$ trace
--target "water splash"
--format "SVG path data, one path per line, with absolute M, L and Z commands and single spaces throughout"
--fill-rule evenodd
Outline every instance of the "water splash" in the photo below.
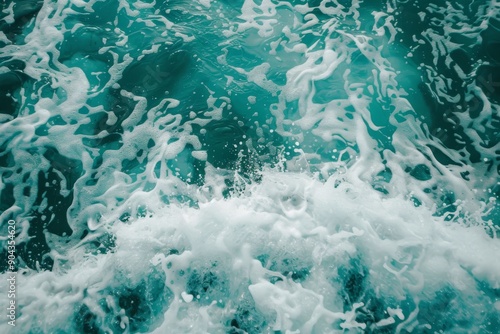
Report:
M 2 12 L 0 42 L 0 145 L 2 230 L 12 218 L 17 225 L 18 315 L 15 332 L 81 332 L 90 333 L 141 332 L 246 333 L 281 332 L 320 333 L 351 332 L 498 332 L 500 269 L 493 255 L 499 253 L 499 169 L 498 66 L 499 8 L 496 2 L 461 4 L 389 1 L 382 5 L 350 1 L 62 1 L 8 2 Z M 1 318 L 2 333 L 12 330 L 6 317 Z M 2 239 L 2 256 L 7 257 L 7 239 Z

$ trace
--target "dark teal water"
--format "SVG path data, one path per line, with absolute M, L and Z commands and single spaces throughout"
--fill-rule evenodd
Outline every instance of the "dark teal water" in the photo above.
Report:
M 0 318 L 0 333 L 495 333 L 500 332 L 500 204 L 500 7 L 495 1 L 419 2 L 390 0 L 382 4 L 366 1 L 186 0 L 154 1 L 24 0 L 2 2 L 0 25 L 0 212 L 2 235 L 7 236 L 9 219 L 16 223 L 17 307 L 16 327 L 9 325 L 6 311 Z M 8 259 L 8 238 L 2 237 L 2 259 Z M 9 275 L 6 261 L 1 260 L 2 277 Z M 9 305 L 7 293 L 1 292 L 0 305 Z M 7 279 L 1 279 L 0 291 L 8 291 Z

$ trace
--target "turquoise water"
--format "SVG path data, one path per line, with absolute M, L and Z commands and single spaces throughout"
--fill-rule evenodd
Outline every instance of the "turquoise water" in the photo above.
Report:
M 9 221 L 16 221 L 16 327 L 11 326 L 6 312 L 0 316 L 0 333 L 500 333 L 500 116 L 500 5 L 495 1 L 419 2 L 390 0 L 382 4 L 368 1 L 184 0 L 156 1 L 28 0 L 2 2 L 0 29 L 0 211 L 2 235 L 7 235 Z M 2 236 L 0 302 L 4 310 L 8 304 L 8 238 Z

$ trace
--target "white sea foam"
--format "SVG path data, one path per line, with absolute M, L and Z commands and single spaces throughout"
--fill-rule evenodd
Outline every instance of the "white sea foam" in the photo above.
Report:
M 117 3 L 101 1 L 46 1 L 34 21 L 24 26 L 24 39 L 4 45 L 0 54 L 25 62 L 28 77 L 14 94 L 19 110 L 2 118 L 0 130 L 2 197 L 15 200 L 0 216 L 18 221 L 17 245 L 34 253 L 19 254 L 17 332 L 133 332 L 224 333 L 238 328 L 249 333 L 281 332 L 324 333 L 373 331 L 385 327 L 394 332 L 445 331 L 490 331 L 498 325 L 498 293 L 500 277 L 497 204 L 498 188 L 498 144 L 494 138 L 498 104 L 475 79 L 480 63 L 468 71 L 452 57 L 459 49 L 469 56 L 480 47 L 456 34 L 478 39 L 489 26 L 487 21 L 499 10 L 493 3 L 479 6 L 477 13 L 451 4 L 424 6 L 415 14 L 422 23 L 430 16 L 441 17 L 449 24 L 433 26 L 407 37 L 400 26 L 410 5 L 394 1 L 379 7 L 355 1 L 349 6 L 323 1 L 316 6 L 289 1 L 245 0 L 241 6 L 229 2 L 200 0 L 199 6 L 187 1 L 121 1 Z M 439 130 L 439 111 L 454 121 L 462 147 L 454 148 Z M 458 92 L 442 69 L 450 70 L 464 86 Z M 463 104 L 463 110 L 442 111 L 440 105 Z M 0 318 L 0 333 L 11 331 L 5 317 Z M 0 280 L 0 291 L 6 291 L 7 280 Z M 480 110 L 470 106 L 477 97 Z M 9 9 L 5 22 L 13 21 Z

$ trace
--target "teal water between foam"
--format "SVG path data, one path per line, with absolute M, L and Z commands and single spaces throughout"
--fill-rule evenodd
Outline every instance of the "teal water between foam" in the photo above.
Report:
M 0 12 L 0 258 L 0 333 L 500 333 L 500 116 L 500 5 L 495 0 L 466 2 L 388 0 L 383 3 L 352 0 L 30 0 L 20 1 L 4 0 Z M 9 255 L 15 254 L 16 294 L 9 298 Z M 14 323 L 6 308 L 13 299 L 16 306 Z M 15 237 L 8 238 L 11 226 L 15 226 Z

